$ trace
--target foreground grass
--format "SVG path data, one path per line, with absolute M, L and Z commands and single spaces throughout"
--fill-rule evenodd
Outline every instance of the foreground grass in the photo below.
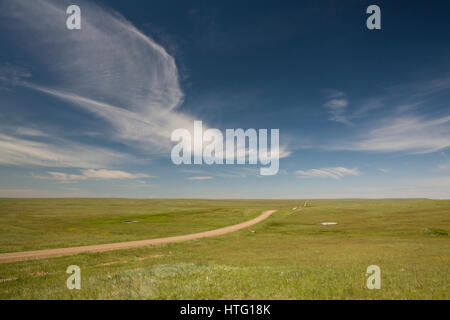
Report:
M 179 205 L 183 210 L 202 210 L 215 207 L 226 208 L 232 211 L 238 208 L 255 215 L 266 209 L 279 209 L 277 213 L 265 221 L 253 227 L 254 234 L 248 229 L 218 237 L 137 249 L 98 253 L 92 253 L 51 259 L 0 264 L 0 299 L 297 299 L 450 299 L 449 285 L 450 245 L 448 233 L 450 226 L 450 201 L 412 200 L 311 200 L 311 207 L 300 207 L 301 201 L 199 201 L 176 200 L 171 203 L 172 209 Z M 73 264 L 80 265 L 82 272 L 82 289 L 69 291 L 66 287 L 66 267 Z M 382 282 L 381 290 L 368 290 L 365 285 L 367 265 L 380 265 Z M 319 221 L 338 221 L 336 226 L 320 226 Z

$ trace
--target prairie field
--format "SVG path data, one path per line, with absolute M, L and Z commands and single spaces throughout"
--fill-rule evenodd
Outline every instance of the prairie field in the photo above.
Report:
M 174 236 L 207 231 L 251 220 L 266 210 L 277 210 L 271 217 L 251 227 L 216 237 L 130 249 L 6 263 L 0 263 L 0 299 L 450 299 L 449 277 L 450 255 L 450 200 L 409 199 L 405 200 L 363 200 L 357 199 L 335 200 L 307 200 L 286 200 L 103 199 L 0 199 L 0 253 L 100 244 Z M 366 268 L 375 264 L 381 268 L 381 290 L 369 290 L 366 285 Z M 70 264 L 81 267 L 81 290 L 70 290 L 66 288 L 67 268 Z M 338 222 L 338 225 L 320 225 L 319 222 Z

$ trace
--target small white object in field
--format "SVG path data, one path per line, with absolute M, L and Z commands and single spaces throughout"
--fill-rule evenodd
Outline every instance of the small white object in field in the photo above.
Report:
M 336 225 L 339 223 L 337 222 L 319 222 L 319 224 L 324 225 Z
M 255 233 L 255 230 L 251 230 L 252 233 Z
M 297 208 L 298 207 L 294 207 L 293 209 L 292 207 L 292 210 L 296 210 Z
M 126 220 L 123 222 L 128 223 L 137 223 L 141 221 L 136 220 L 134 221 Z

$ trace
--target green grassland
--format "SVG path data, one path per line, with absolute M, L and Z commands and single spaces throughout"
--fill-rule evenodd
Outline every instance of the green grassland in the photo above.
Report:
M 156 200 L 106 199 L 0 199 L 0 252 L 7 252 L 134 240 L 185 234 L 214 229 L 248 220 L 269 209 L 278 209 L 275 214 L 255 226 L 222 236 L 141 248 L 98 253 L 88 253 L 57 258 L 0 264 L 0 299 L 449 299 L 450 231 L 450 200 L 311 200 L 306 208 L 301 200 Z M 67 290 L 65 269 L 72 264 L 80 266 L 82 273 L 81 290 Z M 366 270 L 369 265 L 378 265 L 381 269 L 381 290 L 369 290 L 366 286 Z M 323 221 L 338 221 L 338 225 L 325 227 L 316 223 Z M 126 224 L 123 220 L 139 220 L 139 223 Z
M 142 200 L 120 199 L 0 199 L 0 252 L 11 252 L 66 247 L 147 239 L 185 234 L 211 230 L 252 219 L 261 213 L 261 210 L 252 207 L 244 209 L 237 204 L 209 201 L 181 200 Z M 124 223 L 128 221 L 139 221 L 139 223 Z

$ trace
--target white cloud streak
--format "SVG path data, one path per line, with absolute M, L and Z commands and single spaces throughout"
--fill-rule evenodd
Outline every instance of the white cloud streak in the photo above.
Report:
M 87 169 L 85 170 L 81 170 L 81 174 L 71 174 L 60 172 L 52 172 L 54 171 L 47 172 L 49 176 L 34 176 L 35 178 L 56 180 L 64 182 L 73 181 L 77 181 L 91 179 L 111 180 L 112 179 L 132 179 L 149 178 L 149 175 L 140 173 L 136 174 L 118 170 L 97 169 Z
M 372 130 L 366 135 L 361 137 L 354 142 L 336 143 L 326 147 L 330 149 L 342 150 L 363 151 L 386 152 L 396 152 L 400 151 L 420 154 L 434 152 L 445 148 L 450 147 L 450 116 L 440 117 L 442 118 L 427 119 L 417 116 L 401 116 L 388 121 L 384 124 Z
M 187 180 L 189 180 L 200 181 L 213 179 L 213 177 L 211 176 L 195 176 L 191 177 L 188 177 Z
M 51 167 L 101 168 L 110 165 L 114 165 L 121 162 L 133 160 L 130 156 L 122 153 L 98 147 L 94 147 L 62 140 L 57 144 L 34 141 L 13 137 L 8 135 L 0 134 L 0 164 L 17 165 L 25 165 Z
M 47 137 L 48 135 L 40 130 L 31 128 L 22 127 L 18 127 L 15 129 L 15 133 L 20 136 L 33 137 Z
M 330 178 L 338 180 L 345 176 L 359 176 L 360 174 L 358 168 L 350 169 L 343 167 L 329 167 L 331 168 L 312 169 L 305 171 L 303 170 L 299 170 L 295 172 L 298 178 Z

